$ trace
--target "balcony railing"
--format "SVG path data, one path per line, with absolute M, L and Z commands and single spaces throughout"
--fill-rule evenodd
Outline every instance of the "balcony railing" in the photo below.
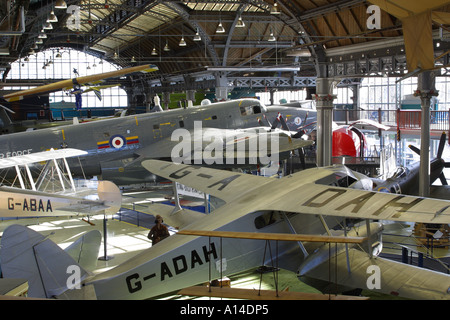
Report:
M 384 125 L 392 127 L 393 130 L 421 130 L 421 110 L 403 110 L 399 109 L 395 110 L 387 110 L 380 109 L 376 110 L 334 110 L 334 118 L 340 123 L 350 124 L 354 121 L 362 119 L 367 119 L 372 120 Z M 430 111 L 430 130 L 450 133 L 450 116 L 449 118 L 450 111 L 443 111 Z

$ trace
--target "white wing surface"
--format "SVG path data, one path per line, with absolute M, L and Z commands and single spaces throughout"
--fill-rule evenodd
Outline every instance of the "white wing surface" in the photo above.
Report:
M 171 162 L 155 160 L 146 160 L 141 163 L 147 170 L 161 177 L 189 186 L 223 200 L 227 202 L 234 200 L 243 194 L 272 181 L 263 177 L 235 172 L 181 164 L 176 164 Z
M 240 203 L 253 202 L 253 211 L 262 210 L 273 210 L 309 214 L 315 214 L 367 219 L 402 221 L 446 224 L 450 222 L 450 201 L 361 190 L 317 184 L 315 182 L 329 174 L 330 172 L 317 168 L 302 171 L 280 179 L 273 179 L 227 171 L 183 165 L 178 165 L 167 162 L 152 160 L 143 161 L 144 167 L 155 174 L 205 192 L 229 202 L 233 200 Z

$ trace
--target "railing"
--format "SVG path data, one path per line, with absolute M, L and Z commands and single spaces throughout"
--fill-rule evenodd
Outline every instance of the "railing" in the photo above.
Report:
M 399 252 L 389 256 L 392 260 L 395 255 L 397 256 L 399 261 L 409 264 L 416 264 L 420 267 L 425 267 L 433 270 L 450 274 L 450 266 L 447 259 L 443 258 L 435 258 L 434 253 L 435 249 L 441 249 L 444 247 L 440 244 L 436 244 L 433 242 L 433 238 L 413 237 L 418 240 L 415 244 L 411 243 L 405 244 L 404 239 L 412 236 L 386 233 L 383 233 L 383 249 L 389 249 L 393 252 Z M 386 241 L 386 237 L 395 238 L 390 241 Z M 420 244 L 424 240 L 426 241 L 427 245 Z M 446 240 L 450 242 L 450 239 Z
M 348 109 L 344 110 L 334 110 L 334 120 L 340 123 L 350 124 L 354 121 L 362 119 L 368 119 L 393 128 L 399 130 L 405 129 L 408 130 L 420 130 L 421 126 L 421 110 L 403 110 L 399 109 L 395 110 L 385 110 L 381 109 L 375 110 L 355 110 Z M 441 110 L 437 111 L 430 111 L 430 131 L 443 131 L 450 132 L 450 116 L 449 118 L 450 111 L 444 111 Z

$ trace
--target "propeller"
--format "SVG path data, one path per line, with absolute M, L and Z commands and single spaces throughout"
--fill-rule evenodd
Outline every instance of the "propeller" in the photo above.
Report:
M 446 138 L 446 134 L 447 133 L 443 132 L 440 138 L 437 154 L 435 159 L 430 162 L 430 185 L 437 179 L 441 181 L 442 185 L 448 185 L 448 184 L 443 171 L 444 168 L 450 168 L 450 162 L 446 162 L 442 157 L 443 151 L 445 146 Z M 420 149 L 414 146 L 410 145 L 409 144 L 409 148 L 414 152 L 420 156 Z
M 266 115 L 262 115 L 270 128 L 271 131 L 274 130 L 280 125 L 283 130 L 286 131 L 289 136 L 296 139 L 300 138 L 305 134 L 305 130 L 303 130 L 304 127 L 297 131 L 296 133 L 292 134 L 287 124 L 285 119 L 282 114 L 278 112 L 277 116 L 272 123 L 267 119 Z M 303 148 L 299 148 L 298 150 L 301 167 L 306 170 L 305 153 Z M 260 126 L 264 126 L 263 122 L 259 119 L 258 119 Z M 308 116 L 308 112 L 306 115 L 303 123 L 305 123 Z

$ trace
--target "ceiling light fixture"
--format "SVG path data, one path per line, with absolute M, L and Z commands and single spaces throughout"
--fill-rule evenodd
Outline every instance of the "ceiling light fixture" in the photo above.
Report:
M 39 34 L 38 33 L 38 38 L 43 39 L 47 38 L 47 36 L 44 31 L 43 28 Z
M 43 27 L 43 29 L 48 30 L 49 30 L 53 29 L 52 25 L 50 24 L 52 23 L 46 22 Z
M 52 10 L 47 20 L 47 22 L 54 23 L 58 22 L 58 19 L 53 10 Z
M 270 14 L 280 14 L 280 12 L 276 1 L 275 1 L 273 6 L 272 7 L 270 11 Z
M 184 38 L 184 36 L 182 36 L 180 42 L 179 41 L 179 46 L 183 47 L 188 45 L 186 43 L 186 42 Z
M 151 55 L 155 56 L 158 55 L 158 54 L 155 47 L 154 47 L 151 53 Z
M 166 43 L 163 49 L 163 50 L 167 52 L 170 51 L 170 48 L 167 41 L 166 42 Z
M 276 39 L 272 30 L 271 29 L 270 35 L 268 39 L 269 42 L 273 42 L 277 40 Z
M 245 23 L 243 21 L 241 16 L 240 15 L 236 24 L 236 27 L 240 28 L 245 27 Z
M 225 33 L 225 30 L 223 26 L 221 21 L 220 21 L 218 26 L 216 30 L 216 33 Z
M 63 0 L 57 0 L 55 5 L 55 9 L 67 9 L 67 3 Z
M 200 35 L 199 34 L 198 27 L 195 35 L 193 39 L 195 41 L 201 41 L 202 39 Z

